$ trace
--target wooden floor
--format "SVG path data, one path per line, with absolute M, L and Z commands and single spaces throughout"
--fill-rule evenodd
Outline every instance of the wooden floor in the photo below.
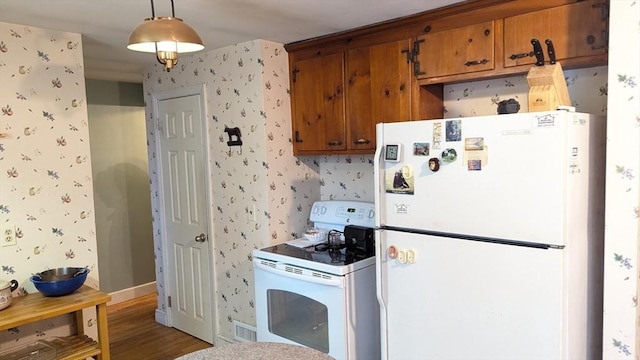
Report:
M 107 307 L 111 356 L 112 360 L 171 360 L 182 355 L 198 350 L 213 346 L 212 345 L 173 328 L 163 326 L 155 321 L 156 299 L 156 294 L 150 294 Z

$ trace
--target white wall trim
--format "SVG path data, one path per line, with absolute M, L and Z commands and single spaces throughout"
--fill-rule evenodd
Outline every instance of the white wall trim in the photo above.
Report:
M 168 321 L 166 314 L 166 313 L 164 310 L 156 309 L 155 314 L 155 320 L 156 322 L 168 327 L 172 327 L 171 326 Z
M 117 291 L 110 293 L 111 301 L 107 303 L 107 307 L 108 306 L 116 304 L 138 297 L 150 294 L 155 293 L 157 289 L 156 281 L 148 283 Z

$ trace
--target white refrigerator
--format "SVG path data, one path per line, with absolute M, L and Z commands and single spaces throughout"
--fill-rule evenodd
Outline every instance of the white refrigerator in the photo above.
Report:
M 378 124 L 375 162 L 376 248 L 377 293 L 381 316 L 382 358 L 394 360 L 421 359 L 601 359 L 604 208 L 605 117 L 566 111 L 555 111 L 491 116 Z

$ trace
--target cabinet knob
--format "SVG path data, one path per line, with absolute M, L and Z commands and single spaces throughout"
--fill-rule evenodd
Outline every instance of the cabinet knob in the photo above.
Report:
M 337 141 L 330 141 L 327 143 L 329 147 L 330 146 L 339 146 L 343 144 L 341 143 L 343 142 L 335 140 Z
M 370 140 L 361 138 L 361 139 L 356 140 L 355 139 L 354 144 L 358 145 L 369 144 L 371 141 Z

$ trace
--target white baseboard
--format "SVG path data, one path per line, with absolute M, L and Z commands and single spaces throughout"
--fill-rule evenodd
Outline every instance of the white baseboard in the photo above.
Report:
M 215 337 L 214 342 L 214 346 L 222 346 L 231 344 L 235 343 L 235 341 L 226 337 L 222 335 L 219 334 Z
M 107 306 L 112 305 L 135 298 L 136 297 L 147 295 L 153 293 L 157 292 L 157 286 L 155 281 L 125 289 L 110 293 L 112 300 L 106 304 Z
M 156 309 L 155 314 L 155 321 L 158 323 L 162 324 L 162 325 L 170 327 L 165 311 L 158 309 Z

